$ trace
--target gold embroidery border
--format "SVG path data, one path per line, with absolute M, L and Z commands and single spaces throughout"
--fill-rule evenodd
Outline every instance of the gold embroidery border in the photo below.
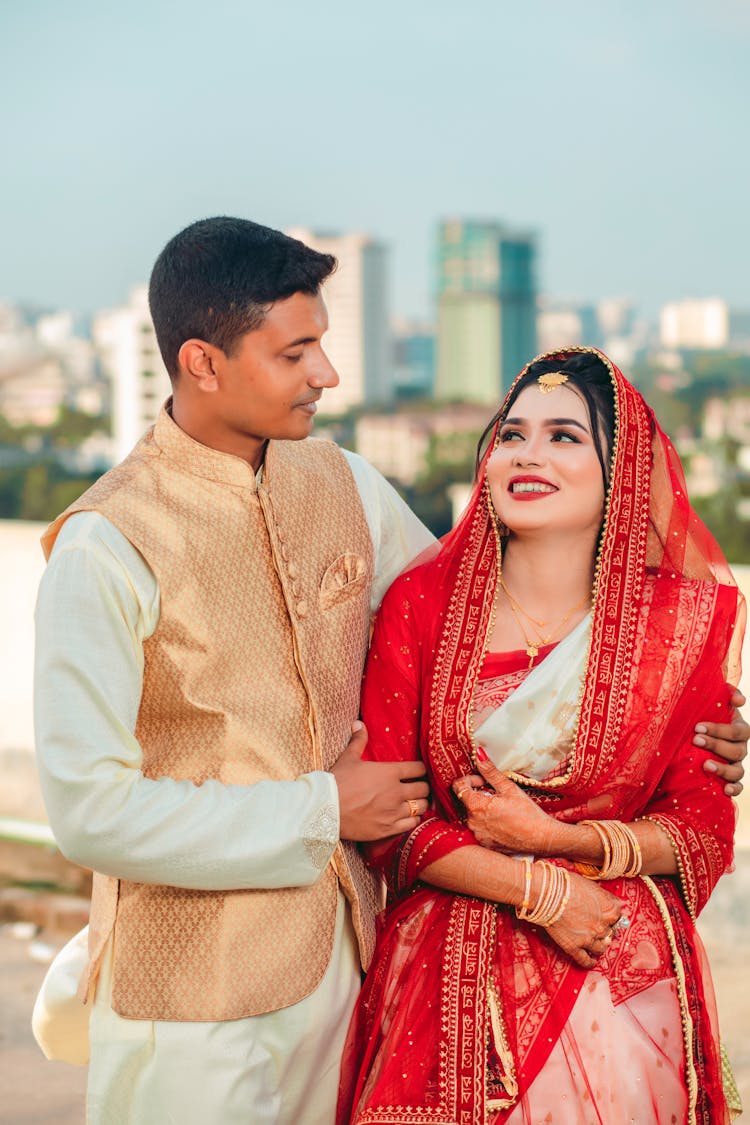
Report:
M 683 1032 L 685 1059 L 686 1084 L 688 1093 L 688 1116 L 687 1125 L 697 1125 L 697 1075 L 693 1053 L 693 1023 L 688 1004 L 684 965 L 678 950 L 672 921 L 664 898 L 653 880 L 648 876 L 642 876 L 642 881 L 651 894 L 662 919 L 670 947 L 677 986 Z

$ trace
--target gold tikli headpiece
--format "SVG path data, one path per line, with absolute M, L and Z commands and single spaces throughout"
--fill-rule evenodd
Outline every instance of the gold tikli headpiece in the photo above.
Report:
M 540 375 L 537 380 L 540 392 L 544 394 L 548 394 L 557 387 L 564 385 L 570 377 L 565 373 L 559 371 L 557 372 L 550 372 Z

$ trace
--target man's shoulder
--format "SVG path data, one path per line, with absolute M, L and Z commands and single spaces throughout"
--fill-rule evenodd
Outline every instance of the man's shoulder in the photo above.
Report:
M 106 511 L 117 498 L 137 493 L 139 486 L 137 481 L 143 477 L 142 470 L 151 459 L 145 449 L 146 443 L 145 439 L 126 458 L 101 476 L 91 485 L 50 524 L 42 537 L 42 546 L 48 558 L 61 531 L 74 515 L 85 512 Z

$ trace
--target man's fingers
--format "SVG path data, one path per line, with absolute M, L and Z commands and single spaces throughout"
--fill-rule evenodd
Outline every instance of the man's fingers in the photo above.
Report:
M 695 740 L 701 737 L 734 744 L 742 748 L 750 736 L 750 727 L 742 718 L 729 723 L 716 723 L 702 722 L 695 727 Z
M 712 754 L 717 754 L 730 762 L 741 762 L 742 758 L 748 754 L 747 741 L 729 738 L 724 735 L 717 735 L 707 730 L 705 733 L 699 732 L 693 736 L 693 746 L 700 746 L 705 750 L 710 750 Z
M 424 778 L 426 773 L 424 763 L 420 760 L 410 760 L 391 763 L 396 767 L 398 775 L 402 780 L 412 778 Z
M 707 735 L 696 735 L 693 740 L 695 745 L 699 746 L 707 751 L 720 757 L 722 761 L 714 763 L 718 769 L 708 772 L 720 772 L 721 768 L 728 763 L 740 763 L 745 757 L 745 745 L 711 738 Z
M 709 759 L 703 764 L 704 771 L 729 783 L 735 783 L 741 781 L 744 775 L 744 768 L 742 764 L 731 764 L 725 761 L 717 761 L 713 759 Z
M 420 800 L 429 797 L 429 786 L 426 781 L 420 780 L 421 781 L 400 782 L 400 795 L 404 801 L 413 800 Z

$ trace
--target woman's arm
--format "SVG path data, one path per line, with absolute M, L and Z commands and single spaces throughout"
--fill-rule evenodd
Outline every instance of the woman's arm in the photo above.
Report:
M 735 815 L 731 800 L 724 793 L 720 784 L 701 769 L 701 750 L 688 743 L 672 758 L 642 816 L 627 825 L 639 844 L 642 858 L 640 874 L 680 876 L 681 888 L 690 912 L 695 913 L 702 908 L 717 880 L 730 863 Z M 454 790 L 468 810 L 468 825 L 481 845 L 509 852 L 528 850 L 539 856 L 553 856 L 600 867 L 605 859 L 602 837 L 589 823 L 568 824 L 546 814 L 528 795 L 504 775 L 479 750 L 477 757 L 482 776 L 470 775 L 454 783 Z M 479 786 L 490 785 L 493 792 Z
M 470 775 L 454 782 L 454 790 L 466 807 L 469 827 L 483 846 L 513 853 L 528 851 L 537 856 L 550 856 L 601 867 L 605 859 L 603 843 L 600 834 L 588 823 L 565 823 L 547 814 L 517 785 L 499 771 L 479 747 L 476 757 L 483 776 Z M 642 858 L 641 873 L 671 875 L 677 872 L 676 858 L 667 835 L 656 823 L 637 821 L 628 825 L 639 843 Z
M 383 874 L 392 892 L 400 892 L 420 881 L 448 891 L 521 908 L 528 897 L 528 907 L 535 908 L 543 896 L 547 875 L 542 864 L 530 864 L 527 884 L 527 864 L 479 846 L 473 834 L 458 821 L 442 814 L 434 793 L 429 811 L 418 827 L 408 833 L 364 846 L 367 861 Z M 423 648 L 431 656 L 431 644 L 420 616 L 421 575 L 417 573 L 401 576 L 389 591 L 378 614 L 363 685 L 362 714 L 370 736 L 365 756 L 380 761 L 420 760 L 420 728 L 423 688 Z M 577 963 L 589 969 L 605 949 L 623 904 L 606 889 L 568 872 L 570 895 L 556 922 L 547 927 L 550 936 Z
M 420 613 L 423 572 L 418 569 L 398 578 L 388 591 L 378 613 L 364 677 L 361 708 L 369 739 L 363 758 L 381 762 L 421 761 L 420 730 L 424 676 L 423 645 L 431 655 L 430 641 L 424 634 L 429 625 Z M 365 846 L 366 861 L 383 875 L 391 891 L 400 893 L 421 879 L 423 868 L 454 850 L 477 845 L 474 837 L 456 818 L 450 819 L 438 807 L 433 793 L 427 812 L 415 830 Z
M 520 908 L 523 904 L 535 908 L 544 894 L 547 876 L 542 863 L 535 862 L 528 865 L 529 882 L 527 886 L 527 864 L 481 846 L 469 846 L 453 852 L 425 867 L 421 873 L 422 881 L 446 890 Z M 622 913 L 623 902 L 601 886 L 572 872 L 567 872 L 568 896 L 556 921 L 544 927 L 555 942 L 575 962 L 585 968 L 591 968 L 609 945 L 614 928 Z

